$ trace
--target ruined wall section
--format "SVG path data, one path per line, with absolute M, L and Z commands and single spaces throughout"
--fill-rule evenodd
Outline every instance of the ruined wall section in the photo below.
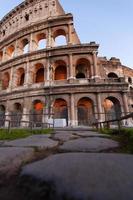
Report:
M 133 69 L 130 68 L 122 65 L 120 61 L 120 59 L 113 57 L 109 60 L 108 61 L 106 57 L 99 57 L 98 61 L 100 66 L 100 70 L 101 68 L 100 73 L 102 78 L 103 77 L 107 78 L 109 73 L 114 73 L 119 77 L 125 77 L 126 79 L 129 78 L 133 79 Z
M 25 1 L 15 8 L 2 19 L 0 23 L 0 41 L 1 41 L 6 38 L 10 35 L 17 31 L 34 24 L 35 23 L 40 22 L 43 20 L 61 15 L 64 15 L 65 13 L 63 9 L 59 3 L 58 0 L 28 0 L 30 1 Z

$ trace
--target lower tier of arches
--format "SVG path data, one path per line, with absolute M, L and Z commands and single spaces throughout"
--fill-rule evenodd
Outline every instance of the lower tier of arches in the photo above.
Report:
M 58 120 L 65 120 L 65 126 L 91 126 L 95 122 L 101 122 L 99 121 L 118 119 L 119 117 L 133 112 L 133 108 L 129 106 L 128 99 L 125 93 L 123 94 L 116 93 L 110 94 L 100 94 L 102 93 L 91 94 L 87 94 L 66 94 L 60 95 L 42 96 L 26 97 L 22 99 L 17 99 L 0 102 L 0 127 L 4 127 L 8 121 L 11 121 L 11 127 L 17 127 L 25 125 L 25 126 L 30 125 L 30 122 L 36 126 L 40 126 L 42 122 L 43 123 L 48 123 L 51 119 Z M 27 123 L 22 123 L 25 121 Z

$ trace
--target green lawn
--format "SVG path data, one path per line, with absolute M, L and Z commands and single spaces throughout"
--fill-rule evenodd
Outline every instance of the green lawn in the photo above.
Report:
M 5 129 L 0 129 L 0 140 L 12 140 L 21 138 L 25 138 L 31 135 L 38 134 L 49 134 L 53 132 L 53 129 L 48 129 L 38 130 L 34 130 L 30 131 L 29 129 L 13 129 L 9 132 Z
M 123 153 L 128 153 L 133 154 L 133 128 L 122 128 L 120 131 L 120 133 L 118 129 L 103 129 L 99 132 L 110 135 L 113 137 L 111 138 L 117 140 L 120 144 L 121 145 L 120 152 Z

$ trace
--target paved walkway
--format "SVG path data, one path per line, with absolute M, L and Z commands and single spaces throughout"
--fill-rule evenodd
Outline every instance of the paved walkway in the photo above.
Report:
M 9 168 L 10 169 L 10 173 L 13 173 L 13 170 L 17 170 L 21 165 L 22 164 L 32 160 L 33 157 L 36 152 L 43 151 L 45 154 L 45 151 L 50 150 L 51 152 L 56 149 L 56 151 L 69 152 L 79 152 L 77 151 L 85 152 L 83 151 L 90 152 L 97 152 L 108 149 L 118 147 L 118 143 L 109 139 L 109 136 L 106 136 L 102 134 L 96 132 L 78 130 L 80 131 L 73 130 L 71 132 L 70 130 L 62 131 L 59 130 L 54 133 L 56 134 L 42 135 L 33 135 L 29 137 L 23 139 L 19 139 L 11 141 L 1 141 L 0 144 L 0 172 L 3 172 L 3 170 L 9 172 Z
M 53 135 L 34 135 L 24 139 L 20 139 L 12 141 L 8 141 L 0 142 L 0 173 L 5 173 L 10 175 L 14 173 L 25 163 L 26 163 L 39 158 L 35 157 L 40 154 L 42 160 L 23 166 L 19 182 L 21 188 L 25 191 L 32 191 L 25 195 L 27 199 L 38 200 L 42 199 L 53 200 L 63 200 L 65 194 L 66 199 L 81 200 L 86 200 L 90 199 L 99 200 L 113 200 L 117 199 L 126 200 L 132 200 L 133 196 L 131 187 L 133 184 L 133 157 L 131 156 L 119 154 L 104 153 L 119 147 L 119 144 L 108 136 L 87 130 L 57 130 Z M 46 157 L 47 150 L 49 153 Z M 46 196 L 49 194 L 54 196 Z

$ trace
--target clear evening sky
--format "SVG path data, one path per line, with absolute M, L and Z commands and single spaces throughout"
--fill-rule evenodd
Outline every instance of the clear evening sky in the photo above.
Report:
M 111 57 L 116 57 L 120 58 L 123 64 L 133 68 L 133 0 L 60 0 L 60 1 L 66 12 L 73 13 L 74 17 L 75 27 L 82 43 L 87 43 L 91 41 L 95 41 L 100 45 L 99 52 L 99 56 L 107 56 L 108 60 Z M 0 19 L 15 6 L 22 2 L 22 0 L 0 0 Z

